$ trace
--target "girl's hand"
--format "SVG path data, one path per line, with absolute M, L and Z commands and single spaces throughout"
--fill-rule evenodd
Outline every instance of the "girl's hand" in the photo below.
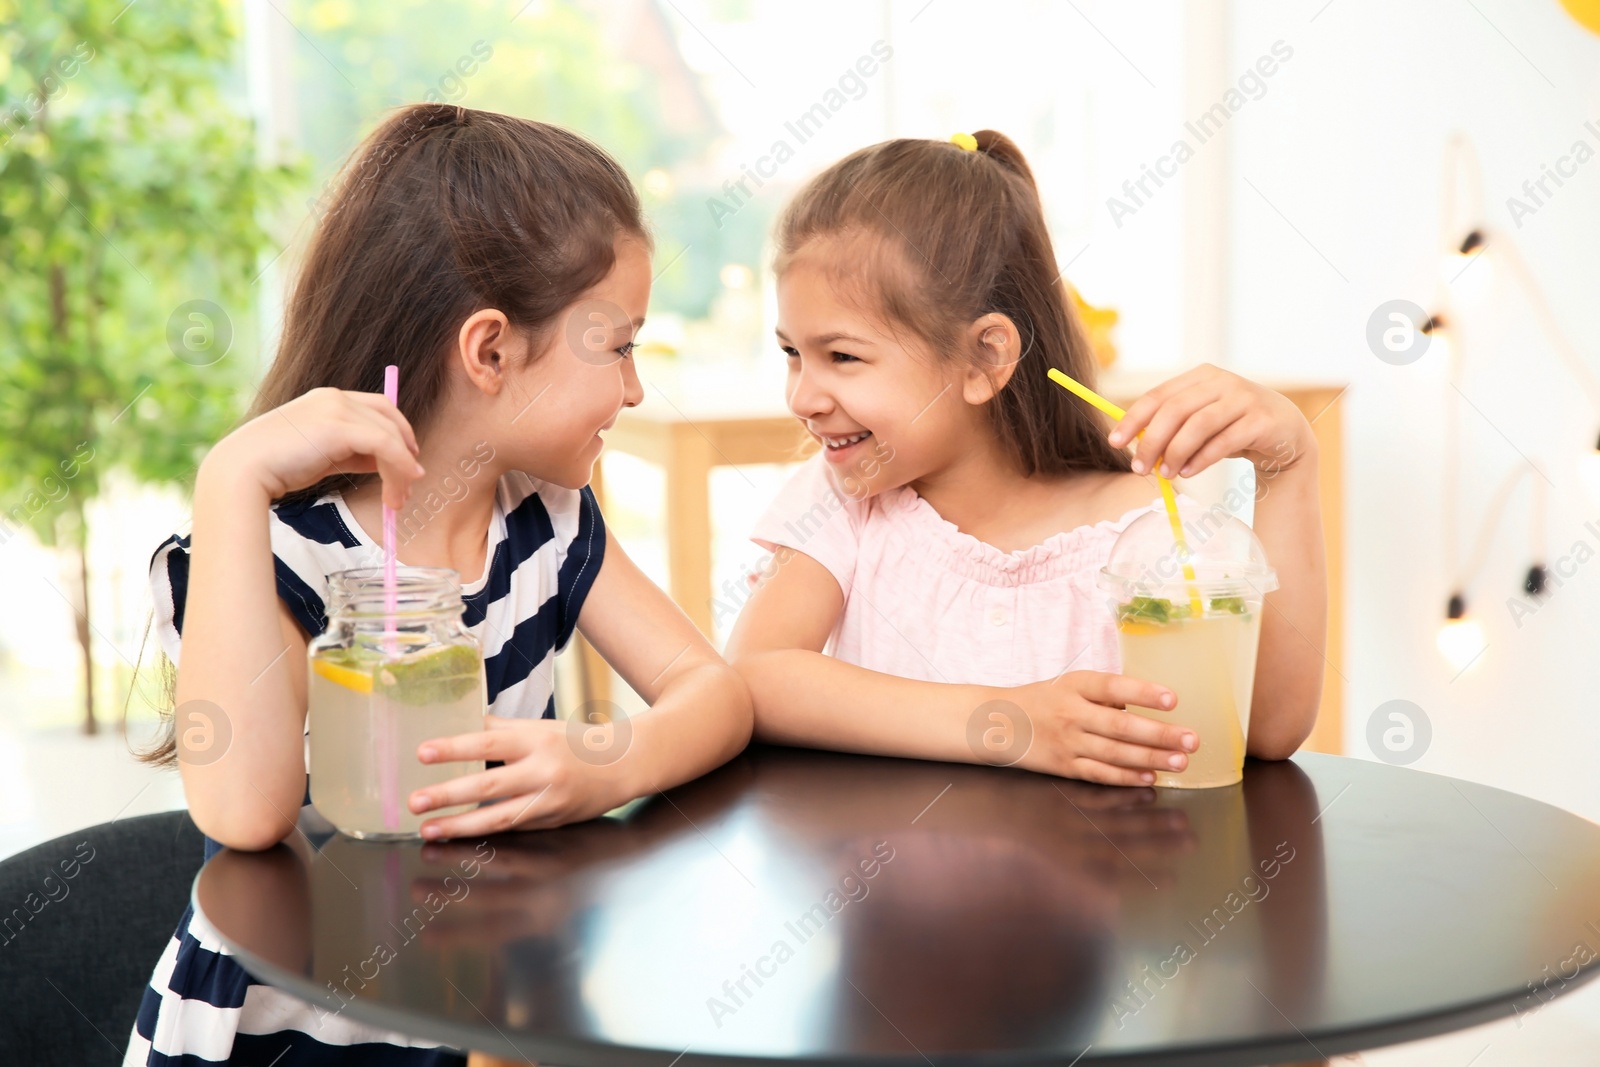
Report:
M 512 719 L 485 715 L 485 731 L 425 741 L 416 753 L 423 764 L 479 760 L 502 761 L 505 765 L 414 791 L 408 800 L 413 813 L 493 800 L 498 802 L 463 813 L 427 821 L 420 828 L 425 839 L 442 839 L 478 836 L 516 829 L 548 828 L 593 818 L 633 798 L 623 779 L 617 759 L 602 763 L 610 754 L 601 751 L 591 759 L 581 759 L 569 738 L 569 724 L 565 721 Z M 626 736 L 619 729 L 615 740 L 626 746 Z
M 417 460 L 419 449 L 407 419 L 383 395 L 318 387 L 236 429 L 215 446 L 205 462 L 213 467 L 226 464 L 230 476 L 255 478 L 272 499 L 313 484 L 333 474 L 380 473 L 384 504 L 397 509 L 404 504 L 413 480 L 425 473 Z
M 1068 672 L 1053 680 L 998 691 L 1000 699 L 1018 704 L 1032 733 L 1027 751 L 1018 762 L 1031 770 L 1112 785 L 1152 785 L 1155 769 L 1181 772 L 1188 764 L 1188 753 L 1196 750 L 1201 742 L 1193 730 L 1163 723 L 1123 710 L 1128 703 L 1168 711 L 1177 705 L 1176 695 L 1165 687 L 1121 675 L 1090 671 Z
M 1223 458 L 1248 458 L 1260 472 L 1273 475 L 1294 465 L 1315 446 L 1310 424 L 1289 399 L 1252 381 L 1209 364 L 1202 364 L 1152 389 L 1133 403 L 1108 436 L 1111 444 L 1120 448 L 1142 432 L 1133 461 L 1134 473 L 1144 474 L 1161 461 L 1161 474 L 1166 477 L 1196 475 Z

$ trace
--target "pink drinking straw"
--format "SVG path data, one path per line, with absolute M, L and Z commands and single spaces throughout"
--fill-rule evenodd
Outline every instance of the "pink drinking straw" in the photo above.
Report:
M 395 711 L 392 700 L 385 698 L 377 716 L 381 803 L 385 830 L 398 830 L 399 820 L 398 771 L 397 763 Z M 387 659 L 397 658 L 398 650 L 395 636 L 397 605 L 396 546 L 396 511 L 385 504 L 382 508 L 384 563 L 385 627 L 385 648 Z M 389 365 L 385 367 L 384 394 L 389 403 L 398 406 L 398 365 Z

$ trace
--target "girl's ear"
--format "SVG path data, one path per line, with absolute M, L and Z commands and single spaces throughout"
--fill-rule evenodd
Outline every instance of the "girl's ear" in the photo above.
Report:
M 977 405 L 989 402 L 1008 382 L 1022 353 L 1020 333 L 1011 318 L 999 313 L 987 313 L 976 320 L 967 328 L 965 340 L 967 350 L 975 354 L 964 375 L 963 396 L 967 403 Z
M 497 395 L 505 384 L 505 376 L 515 362 L 522 342 L 504 314 L 496 309 L 483 309 L 475 312 L 464 321 L 458 333 L 458 348 L 461 364 L 469 381 L 487 395 Z

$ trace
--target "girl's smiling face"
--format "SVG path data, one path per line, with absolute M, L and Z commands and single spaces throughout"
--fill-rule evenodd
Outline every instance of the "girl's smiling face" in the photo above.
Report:
M 501 409 L 506 420 L 504 439 L 513 444 L 507 467 L 535 472 L 537 477 L 572 489 L 587 485 L 603 446 L 601 433 L 612 426 L 622 409 L 638 405 L 644 396 L 631 355 L 636 334 L 643 323 L 651 285 L 649 249 L 637 239 L 627 237 L 617 240 L 615 262 L 609 274 L 572 305 L 553 326 L 542 353 L 514 373 L 519 377 Z
M 821 445 L 834 479 L 849 496 L 866 497 L 909 484 L 948 468 L 974 440 L 990 437 L 981 405 L 994 391 L 975 368 L 942 356 L 908 330 L 896 328 L 841 292 L 839 275 L 823 266 L 824 258 L 844 251 L 838 243 L 805 249 L 786 264 L 777 280 L 777 339 L 788 360 L 787 404 Z

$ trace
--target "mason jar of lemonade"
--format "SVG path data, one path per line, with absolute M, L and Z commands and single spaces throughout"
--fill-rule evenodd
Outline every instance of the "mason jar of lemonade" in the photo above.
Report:
M 364 568 L 331 574 L 327 629 L 310 643 L 308 693 L 311 803 L 342 833 L 365 839 L 416 838 L 424 818 L 452 814 L 466 807 L 440 809 L 421 816 L 410 813 L 408 799 L 413 790 L 485 769 L 482 761 L 421 764 L 415 752 L 423 741 L 483 730 L 487 690 L 482 657 L 476 638 L 462 624 L 463 604 L 457 572 L 443 568 L 398 567 L 393 613 L 386 604 L 383 568 Z
M 1168 513 L 1153 510 L 1130 523 L 1118 537 L 1099 576 L 1116 620 L 1124 675 L 1164 686 L 1176 693 L 1177 706 L 1169 711 L 1127 705 L 1128 712 L 1194 730 L 1199 744 L 1183 771 L 1156 771 L 1156 786 L 1195 788 L 1228 785 L 1242 780 L 1264 596 L 1279 585 L 1262 546 L 1250 527 L 1218 506 L 1182 524 L 1183 544 L 1178 543 Z

